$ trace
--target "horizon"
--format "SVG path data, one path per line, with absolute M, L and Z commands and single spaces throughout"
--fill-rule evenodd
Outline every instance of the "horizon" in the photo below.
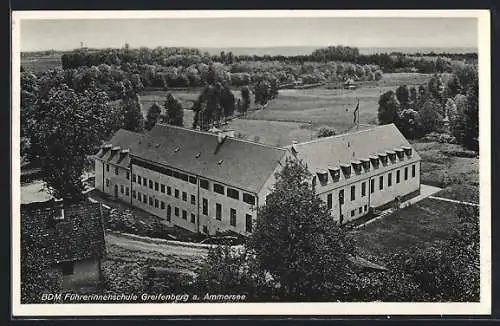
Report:
M 88 48 L 122 48 L 126 42 L 132 48 L 147 47 L 228 48 L 242 48 L 325 47 L 333 44 L 338 45 L 348 44 L 352 47 L 363 48 L 477 48 L 478 36 L 477 18 L 454 17 L 424 18 L 337 17 L 265 18 L 193 18 L 109 19 L 22 19 L 20 28 L 21 44 L 21 52 L 28 52 L 52 50 L 57 51 L 70 51 L 81 47 L 81 41 Z

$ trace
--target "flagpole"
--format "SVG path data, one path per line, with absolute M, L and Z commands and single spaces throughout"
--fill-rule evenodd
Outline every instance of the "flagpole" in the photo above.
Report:
M 357 114 L 357 130 L 359 130 L 359 118 L 360 120 L 359 115 L 360 117 L 359 112 L 359 100 L 358 98 L 357 109 L 358 107 Z

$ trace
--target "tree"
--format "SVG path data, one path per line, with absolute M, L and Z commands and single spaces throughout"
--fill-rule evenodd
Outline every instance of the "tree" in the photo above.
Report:
M 222 107 L 224 114 L 225 117 L 230 117 L 234 114 L 235 108 L 235 98 L 228 85 L 227 84 L 222 87 L 220 97 L 221 95 L 220 103 Z
M 379 103 L 378 114 L 378 118 L 379 124 L 387 124 L 394 123 L 397 121 L 400 109 L 400 105 L 396 97 L 395 91 L 388 91 L 380 96 Z
M 245 86 L 240 89 L 242 100 L 243 102 L 241 108 L 242 109 L 242 113 L 246 113 L 247 112 L 250 105 L 250 89 L 247 87 L 249 86 Z
M 441 113 L 441 106 L 439 102 L 435 99 L 431 97 L 424 103 L 420 111 L 419 110 L 422 120 L 422 125 L 424 133 L 428 133 L 437 130 L 440 125 L 441 120 L 442 121 L 443 117 Z
M 411 109 L 402 110 L 396 123 L 396 125 L 406 138 L 416 139 L 423 136 L 423 126 L 421 117 L 419 112 Z
M 467 91 L 467 104 L 466 109 L 463 114 L 464 132 L 462 141 L 463 145 L 470 149 L 477 151 L 479 150 L 479 116 L 478 91 L 479 93 L 478 84 L 478 79 L 476 78 L 471 82 Z
M 266 105 L 271 98 L 271 88 L 270 84 L 266 81 L 261 81 L 260 83 L 259 81 L 255 87 L 255 98 L 254 100 L 255 104 L 259 104 L 263 106 Z
M 184 111 L 180 102 L 170 93 L 168 93 L 165 103 L 166 117 L 166 123 L 172 125 L 179 126 L 183 126 L 184 124 L 183 119 L 184 115 Z
M 144 127 L 144 118 L 142 112 L 141 107 L 138 96 L 134 94 L 128 94 L 122 101 L 121 111 L 122 113 L 122 128 L 128 130 L 136 132 L 142 132 Z
M 159 105 L 155 103 L 148 109 L 148 110 L 145 123 L 144 128 L 149 131 L 150 130 L 155 126 L 159 119 L 161 114 L 161 109 Z
M 249 248 L 254 251 L 259 264 L 280 284 L 280 298 L 287 301 L 300 300 L 308 300 L 312 301 L 323 300 L 342 300 L 347 294 L 351 285 L 352 271 L 348 258 L 355 253 L 354 244 L 345 231 L 336 225 L 325 204 L 314 192 L 309 180 L 311 176 L 302 163 L 295 160 L 287 160 L 281 172 L 276 175 L 276 182 L 272 191 L 267 197 L 265 205 L 258 208 L 256 228 L 248 244 Z
M 332 128 L 321 128 L 318 132 L 318 133 L 317 137 L 320 138 L 324 137 L 328 137 L 336 135 L 336 133 L 334 129 Z
M 30 137 L 36 137 L 42 149 L 40 158 L 41 162 L 43 180 L 47 183 L 49 190 L 58 198 L 65 198 L 71 200 L 79 200 L 82 196 L 81 192 L 84 188 L 81 177 L 87 162 L 87 155 L 95 153 L 101 141 L 108 138 L 112 134 L 114 119 L 112 111 L 108 109 L 108 99 L 105 93 L 86 91 L 80 94 L 64 85 L 51 89 L 47 101 L 42 101 L 36 115 L 37 129 Z
M 410 92 L 407 86 L 405 85 L 400 85 L 396 90 L 396 97 L 400 104 L 402 109 L 406 109 L 409 108 L 410 98 Z
M 428 83 L 428 89 L 431 95 L 436 99 L 441 100 L 443 93 L 445 89 L 443 81 L 441 75 L 435 74 L 431 77 L 431 78 Z

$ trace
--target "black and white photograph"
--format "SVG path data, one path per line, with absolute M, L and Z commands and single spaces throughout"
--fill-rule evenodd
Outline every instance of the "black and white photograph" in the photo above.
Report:
M 230 11 L 38 11 L 12 12 L 12 192 L 12 305 L 14 314 L 34 316 L 111 315 L 232 315 L 489 314 L 491 309 L 490 80 L 490 15 L 488 10 Z

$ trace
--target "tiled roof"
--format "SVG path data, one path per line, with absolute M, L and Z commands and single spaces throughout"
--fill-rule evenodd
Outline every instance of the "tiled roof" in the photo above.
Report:
M 105 246 L 104 231 L 102 223 L 101 203 L 92 203 L 88 202 L 68 205 L 64 206 L 64 220 L 53 220 L 53 217 L 56 213 L 57 209 L 53 201 L 40 204 L 24 205 L 21 206 L 21 241 L 31 243 L 30 247 L 40 251 L 39 254 L 49 258 L 53 264 L 64 261 L 80 261 L 85 259 L 102 257 L 105 252 Z
M 334 136 L 321 138 L 311 141 L 292 145 L 294 150 L 292 152 L 297 152 L 297 157 L 307 164 L 308 169 L 314 174 L 318 170 L 339 167 L 344 165 L 350 166 L 353 161 L 360 161 L 369 157 L 376 156 L 390 152 L 397 148 L 412 147 L 394 124 L 388 124 L 365 130 Z M 420 158 L 417 152 L 413 149 L 411 158 L 405 160 L 406 163 L 419 160 Z M 376 173 L 381 171 L 372 169 L 370 173 Z
M 114 146 L 119 146 L 123 148 L 129 148 L 131 156 L 135 156 L 172 167 L 192 174 L 197 175 L 249 191 L 257 193 L 272 174 L 280 161 L 286 153 L 286 149 L 268 146 L 234 138 L 226 138 L 219 146 L 217 134 L 197 131 L 178 127 L 157 124 L 148 134 L 141 134 L 119 130 L 110 142 Z

